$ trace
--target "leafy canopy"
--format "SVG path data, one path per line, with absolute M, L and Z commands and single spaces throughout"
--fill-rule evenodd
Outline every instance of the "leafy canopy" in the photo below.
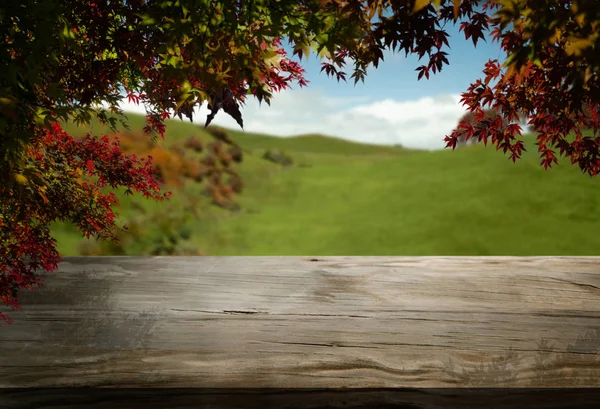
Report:
M 0 8 L 0 31 L 4 45 L 0 50 L 0 283 L 1 303 L 17 308 L 16 290 L 41 284 L 36 270 L 54 271 L 60 258 L 47 226 L 57 220 L 73 221 L 85 235 L 106 238 L 116 237 L 115 189 L 123 188 L 162 201 L 160 181 L 153 161 L 122 152 L 118 139 L 91 135 L 75 140 L 60 128 L 61 121 L 85 124 L 95 119 L 113 129 L 127 122 L 118 104 L 125 99 L 143 104 L 147 109 L 146 134 L 164 137 L 166 119 L 174 116 L 192 118 L 194 108 L 206 102 L 211 112 L 206 121 L 207 126 L 221 109 L 243 126 L 241 108 L 249 95 L 269 104 L 275 93 L 292 85 L 307 86 L 300 64 L 288 58 L 281 41 L 290 41 L 294 55 L 302 58 L 314 52 L 322 58 L 322 71 L 338 80 L 364 81 L 368 67 L 378 68 L 386 50 L 417 55 L 424 62 L 416 69 L 418 78 L 428 78 L 448 64 L 449 37 L 444 25 L 458 23 L 467 40 L 499 42 L 506 55 L 505 61 L 490 60 L 483 68 L 483 78 L 474 81 L 461 99 L 473 115 L 446 137 L 447 147 L 455 147 L 458 141 L 473 138 L 492 143 L 516 161 L 524 150 L 517 119 L 526 118 L 537 135 L 541 164 L 546 168 L 557 162 L 557 152 L 592 176 L 600 171 L 599 104 L 599 69 L 600 3 L 592 0 L 367 0 L 94 0 L 87 2 L 72 0 L 24 0 L 3 2 Z M 485 116 L 486 109 L 494 110 L 500 115 Z M 583 135 L 581 129 L 587 129 L 592 135 Z

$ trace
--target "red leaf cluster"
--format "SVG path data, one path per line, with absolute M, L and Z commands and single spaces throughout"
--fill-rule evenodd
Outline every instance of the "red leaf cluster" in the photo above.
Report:
M 50 236 L 49 225 L 55 221 L 70 221 L 75 223 L 84 236 L 113 239 L 118 228 L 115 222 L 116 217 L 113 208 L 119 203 L 112 189 L 123 188 L 130 193 L 136 192 L 159 201 L 167 197 L 169 193 L 161 193 L 155 169 L 150 158 L 141 159 L 132 154 L 122 152 L 118 141 L 105 136 L 99 138 L 88 135 L 79 139 L 72 138 L 56 123 L 50 129 L 38 128 L 38 133 L 27 149 L 27 165 L 21 172 L 28 177 L 24 186 L 1 186 L 0 216 L 0 303 L 18 309 L 17 292 L 22 289 L 31 289 L 42 282 L 37 274 L 40 269 L 50 272 L 55 270 L 60 259 L 54 239 Z M 0 319 L 10 322 L 8 317 L 0 312 Z
M 586 44 L 588 34 L 584 29 L 586 20 L 592 27 L 599 24 L 600 6 L 595 2 L 564 1 L 561 6 L 542 7 L 544 2 L 523 1 L 512 4 L 511 8 L 501 9 L 499 1 L 487 0 L 483 9 L 488 14 L 486 27 L 491 27 L 490 38 L 500 44 L 509 59 L 504 65 L 497 60 L 488 61 L 483 70 L 483 78 L 475 81 L 462 96 L 461 102 L 479 119 L 472 124 L 462 120 L 454 131 L 445 138 L 448 147 L 455 148 L 459 139 L 474 137 L 485 143 L 489 141 L 515 161 L 525 150 L 523 141 L 519 139 L 522 130 L 518 123 L 526 121 L 536 135 L 541 167 L 547 169 L 558 162 L 557 153 L 579 167 L 583 173 L 593 176 L 600 174 L 600 114 L 600 82 L 592 67 L 594 63 L 593 55 L 585 60 L 581 55 L 568 51 L 574 40 L 567 37 L 572 34 L 581 44 Z M 495 120 L 483 119 L 483 113 L 488 108 L 500 113 L 501 119 Z M 474 36 L 472 29 L 463 23 L 462 28 L 467 38 Z M 577 77 L 578 71 L 587 73 L 584 78 Z M 491 12 L 496 9 L 501 11 L 492 17 Z M 525 11 L 529 14 L 527 19 L 521 19 Z M 579 8 L 581 14 L 571 14 Z M 478 21 L 484 19 L 473 15 Z M 594 135 L 583 135 L 587 131 Z M 584 36 L 580 41 L 579 34 Z

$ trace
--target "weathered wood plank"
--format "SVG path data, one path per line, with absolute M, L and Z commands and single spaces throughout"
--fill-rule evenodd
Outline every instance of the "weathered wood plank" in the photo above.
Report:
M 37 294 L 22 294 L 23 311 L 9 313 L 16 323 L 0 327 L 0 387 L 88 386 L 145 386 L 279 388 L 525 386 L 600 386 L 600 257 L 324 257 L 312 262 L 310 257 L 65 257 L 58 272 L 47 277 L 47 288 Z

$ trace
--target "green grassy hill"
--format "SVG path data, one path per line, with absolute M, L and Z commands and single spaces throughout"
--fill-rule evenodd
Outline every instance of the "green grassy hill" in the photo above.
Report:
M 528 150 L 523 159 L 514 164 L 503 154 L 483 145 L 470 146 L 459 149 L 430 152 L 360 144 L 318 135 L 282 138 L 232 131 L 230 136 L 251 153 L 239 168 L 247 186 L 239 200 L 243 211 L 232 213 L 212 206 L 200 195 L 198 186 L 191 183 L 175 190 L 171 201 L 159 204 L 139 198 L 122 198 L 121 217 L 129 223 L 133 220 L 139 235 L 119 248 L 104 246 L 102 254 L 152 254 L 158 248 L 177 248 L 176 254 L 239 255 L 600 255 L 600 179 L 587 177 L 566 162 L 547 172 L 540 167 L 533 139 L 528 137 Z M 70 226 L 57 225 L 54 230 L 62 255 L 80 254 L 82 238 Z M 202 127 L 179 121 L 168 123 L 165 147 L 193 135 L 208 138 Z M 265 149 L 282 149 L 295 160 L 295 166 L 286 169 L 260 158 Z M 132 131 L 141 129 L 143 118 L 130 114 Z M 67 128 L 75 135 L 86 130 Z M 91 128 L 95 133 L 103 131 L 95 124 Z

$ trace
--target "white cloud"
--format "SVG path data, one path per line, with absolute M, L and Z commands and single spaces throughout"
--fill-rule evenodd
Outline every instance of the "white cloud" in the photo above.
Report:
M 339 137 L 353 141 L 387 145 L 400 144 L 406 147 L 421 149 L 442 149 L 444 145 L 443 138 L 452 131 L 466 110 L 459 104 L 460 95 L 442 95 L 406 101 L 399 101 L 391 99 L 372 101 L 368 98 L 343 98 L 327 96 L 323 91 L 302 89 L 283 91 L 275 95 L 270 107 L 264 102 L 261 107 L 255 99 L 249 99 L 243 109 L 244 125 L 245 131 L 263 133 L 285 137 L 303 134 L 316 133 Z M 212 123 L 229 128 L 238 128 L 237 123 L 224 112 L 219 112 Z M 197 109 L 194 122 L 204 124 L 208 111 L 205 104 L 201 109 Z M 121 107 L 126 111 L 144 112 L 144 107 L 125 104 Z

